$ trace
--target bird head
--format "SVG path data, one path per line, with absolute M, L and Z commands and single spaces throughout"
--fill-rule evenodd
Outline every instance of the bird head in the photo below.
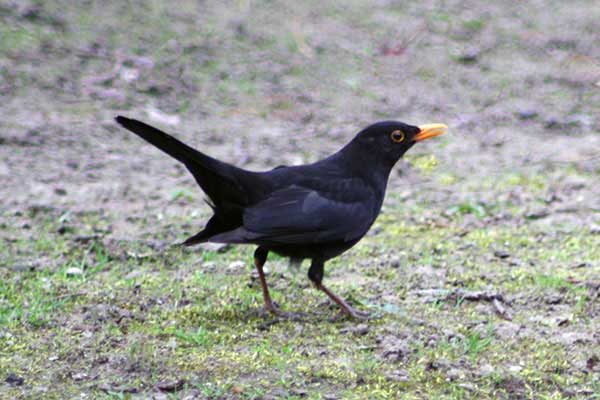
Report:
M 352 147 L 364 154 L 369 154 L 388 164 L 394 165 L 415 143 L 444 134 L 448 128 L 445 124 L 427 124 L 416 126 L 397 121 L 383 121 L 371 125 L 360 131 L 351 143 Z

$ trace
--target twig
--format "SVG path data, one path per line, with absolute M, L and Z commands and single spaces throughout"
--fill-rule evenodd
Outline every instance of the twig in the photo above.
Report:
M 508 312 L 501 302 L 496 298 L 492 299 L 492 303 L 498 316 L 499 316 L 504 319 L 510 321 L 512 321 L 512 317 Z
M 78 292 L 76 293 L 70 293 L 62 295 L 56 297 L 55 300 L 59 301 L 65 299 L 83 296 L 89 293 L 85 292 Z

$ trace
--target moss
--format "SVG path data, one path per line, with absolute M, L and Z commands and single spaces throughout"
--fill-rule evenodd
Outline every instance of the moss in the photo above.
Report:
M 567 111 L 593 115 L 599 105 L 597 93 L 560 81 L 548 60 L 522 53 L 535 45 L 519 26 L 535 26 L 540 36 L 578 26 L 593 27 L 594 13 L 575 13 L 579 23 L 556 26 L 553 10 L 546 16 L 488 19 L 475 8 L 467 14 L 450 3 L 426 15 L 427 27 L 411 25 L 420 12 L 409 1 L 381 7 L 356 0 L 342 6 L 315 1 L 253 7 L 248 3 L 201 6 L 195 1 L 183 1 L 171 9 L 160 2 L 64 4 L 48 1 L 24 8 L 0 7 L 0 54 L 5 119 L 0 144 L 21 190 L 22 179 L 51 191 L 54 179 L 89 183 L 119 176 L 126 168 L 140 169 L 138 144 L 108 125 L 113 102 L 88 93 L 87 79 L 124 67 L 140 73 L 132 82 L 120 76 L 103 80 L 103 87 L 129 93 L 119 109 L 143 111 L 148 103 L 182 116 L 176 134 L 208 133 L 195 139 L 212 151 L 226 145 L 230 161 L 239 157 L 255 168 L 293 160 L 291 152 L 311 161 L 337 148 L 352 130 L 374 118 L 389 119 L 402 114 L 407 121 L 434 118 L 453 124 L 450 134 L 435 140 L 435 157 L 419 146 L 406 157 L 414 171 L 391 180 L 384 211 L 368 236 L 347 253 L 327 263 L 325 281 L 335 292 L 376 316 L 357 330 L 355 321 L 329 321 L 339 311 L 306 280 L 306 263 L 297 271 L 287 268 L 287 260 L 270 254 L 268 280 L 274 299 L 284 310 L 305 313 L 299 321 L 276 320 L 259 312 L 263 302 L 259 284 L 252 276 L 252 248 L 237 246 L 221 252 L 156 247 L 156 242 L 174 243 L 196 228 L 210 210 L 198 208 L 192 213 L 168 211 L 175 204 L 196 207 L 201 195 L 174 171 L 150 179 L 177 178 L 176 185 L 157 194 L 140 186 L 104 186 L 100 193 L 129 204 L 121 210 L 110 202 L 81 203 L 70 193 L 57 200 L 56 208 L 21 205 L 21 193 L 0 211 L 0 381 L 10 372 L 25 379 L 23 387 L 1 386 L 6 398 L 152 398 L 159 380 L 181 378 L 184 388 L 168 397 L 260 398 L 268 395 L 289 398 L 426 398 L 557 398 L 600 392 L 596 370 L 586 370 L 589 358 L 600 351 L 591 337 L 599 330 L 597 292 L 600 237 L 589 227 L 592 209 L 566 209 L 592 193 L 599 170 L 588 160 L 557 164 L 545 159 L 539 165 L 532 143 L 559 144 L 562 132 L 544 131 L 537 119 L 515 123 L 513 99 L 526 92 L 544 116 L 561 104 Z M 496 40 L 469 66 L 453 64 L 450 49 L 470 48 L 468 41 L 485 31 L 494 32 Z M 451 292 L 476 290 L 502 294 L 514 320 L 504 321 L 489 302 L 473 302 L 447 297 Z M 81 150 L 82 163 L 65 171 L 65 147 Z M 540 77 L 514 65 L 528 61 L 544 63 Z M 63 28 L 31 19 L 36 14 L 64 18 Z M 494 141 L 496 133 L 526 127 L 526 135 Z M 47 122 L 41 130 L 36 119 L 24 122 L 23 111 L 34 109 Z M 43 137 L 48 142 L 11 143 L 23 137 L 32 123 L 34 138 Z M 562 190 L 565 176 L 585 181 L 583 188 Z M 528 212 L 540 208 L 548 209 L 548 218 L 527 219 Z M 28 166 L 42 159 L 48 175 Z M 384 44 L 403 54 L 382 56 Z M 428 63 L 414 62 L 416 54 L 429 55 Z M 299 29 L 289 25 L 289 14 L 297 17 Z M 242 260 L 246 266 L 230 268 L 231 263 Z M 96 206 L 96 212 L 75 211 Z M 31 194 L 30 203 L 42 200 Z

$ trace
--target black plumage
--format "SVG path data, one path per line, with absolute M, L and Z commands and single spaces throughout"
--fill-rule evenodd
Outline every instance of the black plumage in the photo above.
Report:
M 365 235 L 379 214 L 383 201 L 389 175 L 393 167 L 406 151 L 417 142 L 444 133 L 448 127 L 441 124 L 414 126 L 394 121 L 379 122 L 364 129 L 338 152 L 316 163 L 298 166 L 280 167 L 264 172 L 252 172 L 228 164 L 201 153 L 163 132 L 140 121 L 119 116 L 117 122 L 184 164 L 207 195 L 214 213 L 203 230 L 186 240 L 183 244 L 191 245 L 203 242 L 214 242 L 258 245 L 254 256 L 262 287 L 266 309 L 274 313 L 280 313 L 270 298 L 262 268 L 270 251 L 296 259 L 312 259 L 308 275 L 311 281 L 341 307 L 343 312 L 354 317 L 364 316 L 322 284 L 324 262 L 352 247 Z

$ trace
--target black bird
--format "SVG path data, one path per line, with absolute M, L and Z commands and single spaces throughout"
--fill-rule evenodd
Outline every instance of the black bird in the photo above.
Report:
M 320 161 L 308 165 L 278 167 L 270 171 L 256 172 L 245 170 L 215 159 L 192 148 L 163 132 L 140 121 L 118 116 L 118 123 L 184 164 L 210 199 L 209 203 L 214 213 L 203 230 L 183 242 L 187 246 L 205 242 L 259 245 L 254 254 L 254 261 L 261 283 L 266 310 L 274 314 L 281 313 L 271 299 L 263 270 L 269 251 L 295 259 L 312 259 L 308 275 L 309 279 L 332 300 L 340 306 L 342 312 L 356 318 L 367 316 L 352 307 L 322 284 L 325 262 L 354 246 L 367 232 L 379 214 L 383 202 L 389 175 L 396 162 L 417 142 L 443 134 L 448 128 L 442 124 L 431 124 L 416 126 L 394 121 L 378 122 L 360 131 L 349 143 L 336 153 Z

